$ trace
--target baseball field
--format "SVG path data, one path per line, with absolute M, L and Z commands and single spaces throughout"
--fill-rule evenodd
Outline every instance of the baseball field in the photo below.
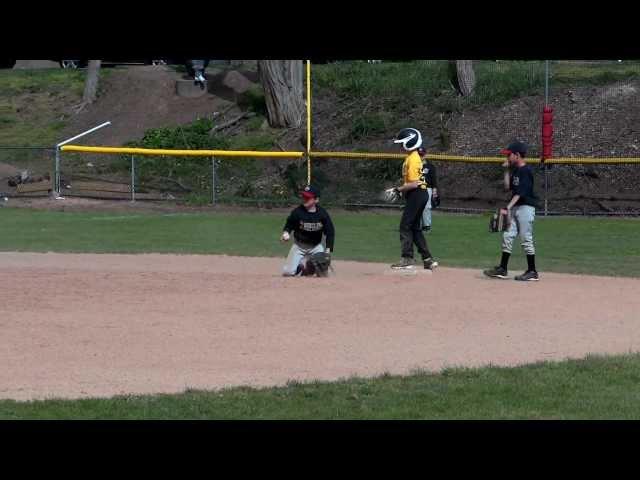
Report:
M 639 219 L 538 217 L 536 234 L 541 282 L 531 283 L 484 279 L 480 270 L 497 263 L 500 237 L 487 231 L 488 216 L 437 214 L 428 241 L 442 267 L 432 273 L 391 274 L 387 264 L 398 258 L 398 212 L 332 212 L 336 226 L 335 274 L 328 278 L 282 278 L 279 273 L 288 247 L 277 242 L 287 211 L 216 210 L 205 212 L 156 212 L 143 209 L 57 211 L 3 207 L 0 241 L 0 331 L 0 419 L 35 418 L 301 418 L 639 418 L 640 357 L 634 353 L 639 345 L 640 273 Z M 510 274 L 522 273 L 525 263 L 522 253 L 514 254 Z

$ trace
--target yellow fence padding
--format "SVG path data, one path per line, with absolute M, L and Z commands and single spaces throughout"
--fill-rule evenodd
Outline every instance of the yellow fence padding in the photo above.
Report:
M 170 156 L 226 157 L 284 158 L 303 158 L 306 152 L 251 151 L 206 150 L 153 149 L 128 147 L 111 147 L 66 145 L 60 148 L 65 152 L 75 152 L 109 154 L 147 155 Z M 640 163 L 640 157 L 603 157 L 599 158 L 587 157 L 559 157 L 546 160 L 547 164 L 633 164 Z M 313 158 L 376 159 L 404 159 L 406 155 L 401 153 L 338 152 L 309 152 L 309 157 Z M 441 154 L 427 154 L 426 157 L 432 160 L 446 162 L 477 163 L 504 163 L 505 157 L 496 157 L 480 156 L 476 157 Z M 528 158 L 527 163 L 541 163 L 539 158 Z
M 260 158 L 264 157 L 269 158 L 301 158 L 305 154 L 301 152 L 238 151 L 216 150 L 195 150 L 161 149 L 134 148 L 124 147 L 96 147 L 67 145 L 60 148 L 65 152 L 78 152 L 89 153 L 112 154 L 146 155 L 169 156 L 187 156 L 210 157 L 255 157 Z

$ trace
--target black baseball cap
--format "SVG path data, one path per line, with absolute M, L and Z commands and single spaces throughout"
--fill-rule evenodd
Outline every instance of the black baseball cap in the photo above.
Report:
M 528 149 L 527 145 L 523 142 L 517 141 L 513 141 L 515 142 L 510 143 L 506 148 L 501 150 L 500 154 L 508 155 L 512 153 L 518 153 L 522 155 L 526 155 Z
M 315 187 L 311 185 L 308 185 L 302 190 L 301 195 L 304 198 L 318 198 L 320 195 L 320 191 Z

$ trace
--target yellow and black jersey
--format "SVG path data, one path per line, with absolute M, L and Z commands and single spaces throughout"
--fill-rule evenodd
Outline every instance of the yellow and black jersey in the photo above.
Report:
M 420 189 L 426 189 L 427 187 L 423 173 L 423 164 L 420 156 L 417 151 L 412 151 L 406 158 L 403 164 L 402 170 L 403 176 L 403 183 L 421 182 Z

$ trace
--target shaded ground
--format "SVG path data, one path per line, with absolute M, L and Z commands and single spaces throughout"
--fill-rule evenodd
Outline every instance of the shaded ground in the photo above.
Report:
M 391 274 L 383 264 L 336 262 L 337 275 L 328 279 L 285 279 L 278 275 L 282 259 L 215 256 L 22 254 L 1 253 L 1 276 L 13 279 L 3 286 L 0 321 L 3 334 L 0 340 L 0 397 L 24 400 L 33 398 L 107 396 L 129 393 L 180 392 L 187 388 L 210 389 L 236 385 L 281 385 L 290 380 L 332 380 L 355 374 L 369 376 L 384 373 L 407 373 L 416 367 L 435 371 L 447 366 L 513 365 L 542 360 L 581 357 L 589 353 L 624 353 L 638 349 L 640 330 L 636 329 L 640 280 L 552 274 L 544 274 L 542 282 L 532 284 L 484 279 L 478 270 L 446 269 L 411 276 Z M 24 292 L 38 292 L 37 297 L 26 297 Z

